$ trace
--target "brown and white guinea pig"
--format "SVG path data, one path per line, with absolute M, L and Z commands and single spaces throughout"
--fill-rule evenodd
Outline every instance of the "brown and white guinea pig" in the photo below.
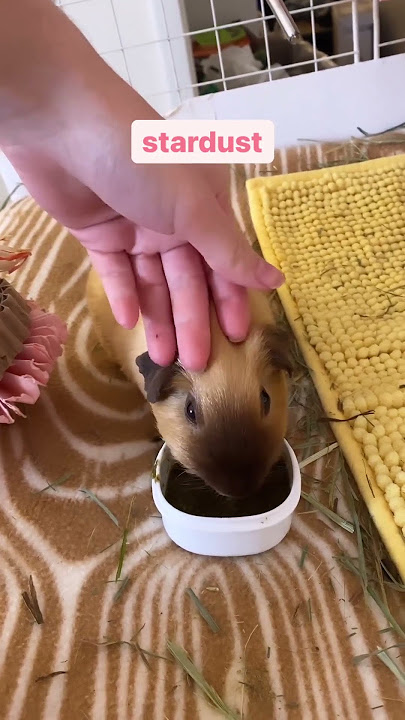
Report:
M 257 492 L 264 483 L 271 468 L 280 458 L 287 424 L 288 393 L 287 376 L 291 371 L 285 333 L 277 328 L 269 302 L 265 295 L 257 291 L 249 293 L 252 320 L 249 335 L 244 342 L 237 344 L 230 342 L 220 329 L 213 303 L 211 307 L 211 354 L 207 368 L 202 373 L 186 372 L 178 361 L 168 367 L 159 367 L 149 358 L 142 320 L 131 330 L 124 329 L 115 320 L 98 274 L 92 268 L 87 281 L 87 303 L 100 342 L 110 359 L 117 363 L 128 378 L 136 383 L 150 404 L 161 436 L 168 446 L 173 456 L 189 473 L 198 477 L 220 494 L 232 497 L 245 497 Z

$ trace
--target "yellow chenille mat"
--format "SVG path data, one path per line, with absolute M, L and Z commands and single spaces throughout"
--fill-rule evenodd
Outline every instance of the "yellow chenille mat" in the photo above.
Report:
M 256 178 L 246 182 L 253 223 L 264 257 L 284 272 L 287 282 L 278 292 L 289 322 L 295 334 L 328 417 L 342 421 L 331 425 L 373 519 L 392 558 L 405 582 L 405 155 L 282 176 Z

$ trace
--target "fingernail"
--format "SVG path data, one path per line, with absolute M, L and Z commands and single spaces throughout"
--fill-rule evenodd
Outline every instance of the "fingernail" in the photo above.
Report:
M 283 285 L 285 281 L 285 276 L 278 269 L 264 261 L 264 262 L 260 264 L 258 275 L 261 282 L 267 287 L 271 289 L 277 289 Z
M 122 300 L 116 300 L 112 306 L 113 313 L 118 324 L 127 329 L 133 329 L 137 323 L 139 315 L 138 308 L 130 305 L 126 299 Z
M 159 340 L 161 341 L 156 343 L 156 338 L 153 336 L 152 340 L 147 332 L 147 340 L 149 356 L 153 362 L 161 367 L 168 367 L 176 361 L 177 353 L 177 349 L 175 341 L 174 342 L 170 334 L 168 338 Z
M 244 335 L 229 335 L 228 337 L 231 343 L 237 344 L 245 341 L 246 339 L 246 334 Z
M 285 277 L 280 271 L 278 274 L 278 280 L 274 282 L 274 288 L 277 289 L 281 287 L 285 282 Z
M 206 369 L 208 362 L 208 356 L 206 353 L 198 352 L 196 353 L 188 350 L 180 351 L 179 358 L 182 365 L 186 371 L 193 373 L 198 373 L 202 372 Z

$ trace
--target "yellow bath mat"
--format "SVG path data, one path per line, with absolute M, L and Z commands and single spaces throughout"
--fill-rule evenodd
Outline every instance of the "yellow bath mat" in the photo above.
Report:
M 255 230 L 265 258 L 285 272 L 286 284 L 278 291 L 288 319 L 296 336 L 328 416 L 346 422 L 331 422 L 334 432 L 387 549 L 405 582 L 405 154 L 355 164 L 272 177 L 251 179 L 247 183 L 248 197 Z

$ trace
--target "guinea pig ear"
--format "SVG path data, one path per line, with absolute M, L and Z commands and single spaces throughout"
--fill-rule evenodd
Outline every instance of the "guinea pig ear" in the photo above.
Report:
M 148 402 L 152 404 L 166 399 L 170 394 L 172 380 L 178 370 L 175 364 L 165 367 L 157 365 L 150 357 L 148 352 L 146 352 L 136 358 L 136 363 L 144 379 L 144 386 L 146 395 Z
M 290 337 L 288 332 L 275 326 L 268 325 L 263 328 L 263 337 L 266 355 L 270 364 L 274 367 L 285 372 L 291 377 L 293 373 L 293 366 L 291 356 Z

